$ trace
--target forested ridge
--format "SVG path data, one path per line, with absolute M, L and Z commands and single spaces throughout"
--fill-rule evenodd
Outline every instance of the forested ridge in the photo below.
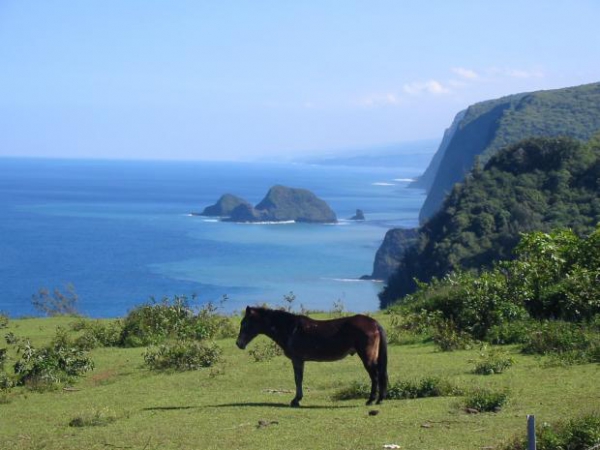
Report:
M 457 270 L 479 270 L 493 265 L 495 261 L 512 259 L 514 249 L 524 232 L 570 228 L 579 236 L 590 235 L 600 218 L 600 134 L 587 142 L 583 142 L 570 138 L 530 138 L 505 148 L 492 156 L 483 167 L 478 162 L 462 184 L 456 184 L 439 211 L 418 230 L 416 244 L 406 251 L 397 270 L 390 278 L 380 297 L 382 308 L 417 289 L 417 281 L 428 282 Z
M 498 151 L 529 137 L 553 137 L 566 136 L 585 141 L 589 140 L 600 128 L 600 82 L 584 85 L 552 90 L 516 94 L 474 104 L 458 115 L 431 164 L 436 173 L 432 174 L 430 168 L 425 172 L 427 176 L 422 186 L 428 190 L 428 196 L 421 210 L 420 216 L 421 222 L 433 216 L 454 184 L 461 181 L 473 166 L 478 157 L 484 164 Z

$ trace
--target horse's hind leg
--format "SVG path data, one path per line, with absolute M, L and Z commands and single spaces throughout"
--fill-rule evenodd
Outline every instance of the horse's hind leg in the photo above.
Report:
M 367 401 L 366 405 L 371 405 L 374 401 L 376 397 L 377 393 L 378 385 L 378 369 L 376 365 L 371 365 L 368 367 L 366 367 L 367 370 L 371 379 L 371 389 L 368 401 Z
M 296 388 L 296 397 L 292 400 L 291 405 L 293 407 L 299 407 L 301 401 L 303 397 L 303 392 L 302 387 L 303 379 L 304 361 L 300 360 L 293 360 L 294 375 Z
M 371 405 L 375 401 L 377 393 L 379 376 L 379 372 L 377 362 L 364 353 L 366 352 L 358 351 L 358 353 L 362 361 L 364 366 L 370 377 L 371 381 L 371 389 L 370 393 L 369 398 L 366 404 Z

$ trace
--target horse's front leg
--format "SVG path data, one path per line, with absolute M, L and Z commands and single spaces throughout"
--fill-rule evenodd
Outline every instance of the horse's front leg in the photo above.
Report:
M 303 399 L 303 394 L 302 385 L 303 381 L 304 361 L 300 360 L 292 360 L 293 365 L 295 382 L 296 388 L 296 397 L 292 400 L 291 405 L 293 407 L 301 407 L 299 402 Z

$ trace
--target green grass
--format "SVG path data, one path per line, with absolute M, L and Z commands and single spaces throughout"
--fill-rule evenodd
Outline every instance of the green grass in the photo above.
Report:
M 331 396 L 342 387 L 359 380 L 367 381 L 367 375 L 356 355 L 335 363 L 307 363 L 305 373 L 305 397 L 299 410 L 288 406 L 294 386 L 291 364 L 283 355 L 260 362 L 236 348 L 234 338 L 217 341 L 223 352 L 223 360 L 216 367 L 185 372 L 163 373 L 150 370 L 143 363 L 144 348 L 99 348 L 90 352 L 96 367 L 67 390 L 33 392 L 21 387 L 12 389 L 6 402 L 0 402 L 0 449 L 201 449 L 381 449 L 384 444 L 396 443 L 404 449 L 475 449 L 497 445 L 524 430 L 527 414 L 535 414 L 539 422 L 553 422 L 595 411 L 600 403 L 600 364 L 547 367 L 539 357 L 521 355 L 516 348 L 505 347 L 515 362 L 510 371 L 490 378 L 472 374 L 472 363 L 479 351 L 436 352 L 432 344 L 391 346 L 389 352 L 390 379 L 420 379 L 426 377 L 441 377 L 465 389 L 482 388 L 510 392 L 510 401 L 497 413 L 466 414 L 461 405 L 462 397 L 442 397 L 387 401 L 377 407 L 366 407 L 363 400 L 333 401 Z M 44 344 L 52 338 L 58 325 L 66 326 L 75 319 L 65 318 L 12 320 L 2 334 L 11 331 L 22 337 L 30 337 L 34 345 Z M 99 426 L 68 426 L 75 418 L 93 418 L 109 417 Z M 379 415 L 369 416 L 371 409 L 379 409 Z

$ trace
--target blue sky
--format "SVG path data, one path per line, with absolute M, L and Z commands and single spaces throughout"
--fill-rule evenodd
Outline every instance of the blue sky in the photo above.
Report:
M 289 1 L 30 0 L 0 0 L 0 156 L 201 159 L 244 159 L 285 157 L 440 137 L 456 112 L 475 102 L 519 92 L 562 87 L 600 81 L 600 36 L 597 25 L 600 9 L 599 1 L 459 1 L 425 0 L 367 1 Z

